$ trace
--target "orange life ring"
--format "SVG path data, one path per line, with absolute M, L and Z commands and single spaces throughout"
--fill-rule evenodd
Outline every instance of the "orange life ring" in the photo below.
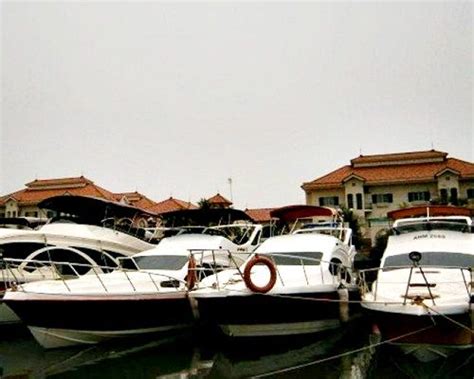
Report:
M 187 287 L 189 290 L 193 289 L 197 281 L 196 267 L 196 263 L 194 257 L 191 255 L 189 259 L 188 266 L 188 272 L 186 278 L 186 283 Z
M 271 259 L 267 257 L 255 255 L 247 264 L 244 270 L 243 278 L 247 288 L 254 292 L 259 293 L 266 293 L 272 289 L 276 282 L 277 276 L 275 265 Z M 266 265 L 270 272 L 270 280 L 266 285 L 262 286 L 258 286 L 252 282 L 251 275 L 251 269 L 257 264 L 261 264 Z

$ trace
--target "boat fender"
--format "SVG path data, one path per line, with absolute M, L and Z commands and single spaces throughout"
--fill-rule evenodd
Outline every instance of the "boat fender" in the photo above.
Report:
M 266 293 L 271 290 L 274 286 L 276 282 L 277 277 L 276 268 L 273 262 L 270 258 L 262 256 L 255 255 L 247 264 L 244 270 L 243 278 L 247 288 L 254 292 L 259 293 Z M 251 278 L 251 269 L 257 264 L 262 264 L 266 266 L 269 270 L 270 274 L 270 278 L 267 284 L 263 286 L 259 286 L 254 283 Z
M 338 295 L 339 299 L 339 311 L 340 321 L 344 323 L 345 322 L 349 321 L 349 293 L 347 288 L 343 287 L 339 287 L 337 290 Z
M 197 281 L 196 268 L 196 263 L 194 257 L 191 255 L 189 259 L 188 266 L 188 272 L 186 278 L 186 283 L 188 290 L 189 290 L 193 289 Z

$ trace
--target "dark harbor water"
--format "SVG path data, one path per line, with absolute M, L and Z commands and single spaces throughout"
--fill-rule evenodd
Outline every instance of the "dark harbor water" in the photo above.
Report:
M 370 334 L 370 327 L 362 322 L 355 322 L 342 329 L 303 339 L 282 338 L 274 340 L 247 340 L 236 342 L 213 336 L 199 334 L 195 331 L 140 340 L 117 342 L 95 346 L 45 350 L 37 344 L 26 329 L 18 327 L 3 328 L 0 344 L 0 367 L 3 378 L 17 379 L 22 378 L 136 378 L 140 379 L 155 378 L 177 379 L 192 378 L 237 378 L 252 377 L 275 378 L 474 378 L 474 349 L 460 351 L 449 356 L 423 363 L 394 346 L 380 343 L 380 337 Z

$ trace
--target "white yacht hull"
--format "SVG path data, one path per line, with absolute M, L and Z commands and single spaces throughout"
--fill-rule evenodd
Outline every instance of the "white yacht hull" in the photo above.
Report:
M 0 302 L 0 325 L 4 325 L 8 324 L 19 323 L 21 322 L 20 318 L 5 304 L 2 302 Z
M 113 339 L 129 337 L 139 337 L 147 334 L 160 333 L 173 330 L 182 329 L 190 326 L 186 324 L 180 325 L 172 325 L 160 327 L 129 330 L 113 331 L 76 330 L 72 329 L 63 329 L 34 327 L 30 326 L 29 329 L 39 344 L 48 349 L 55 348 L 86 344 L 90 345 Z
M 393 344 L 401 350 L 404 354 L 414 356 L 418 361 L 423 362 L 430 362 L 441 358 L 443 359 L 461 350 L 469 349 L 473 347 L 472 345 L 447 345 L 425 344 Z
M 245 324 L 233 324 L 219 325 L 223 333 L 231 337 L 256 337 L 279 336 L 301 335 L 304 334 L 318 333 L 324 331 L 337 328 L 341 326 L 341 321 L 338 319 L 330 319 L 326 320 L 320 320 L 303 322 L 266 324 L 247 325 Z

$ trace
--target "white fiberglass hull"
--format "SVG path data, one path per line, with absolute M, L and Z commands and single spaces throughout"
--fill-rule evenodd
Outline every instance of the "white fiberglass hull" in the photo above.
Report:
M 34 327 L 30 326 L 29 329 L 39 344 L 48 349 L 55 348 L 86 344 L 90 345 L 113 339 L 129 337 L 137 337 L 149 334 L 160 333 L 173 330 L 182 329 L 188 327 L 189 325 L 184 324 L 180 325 L 175 325 L 151 328 L 115 331 L 105 331 L 62 329 L 52 328 Z
M 19 317 L 5 304 L 2 302 L 0 302 L 0 325 L 4 325 L 16 323 L 20 323 L 21 321 Z
M 341 326 L 341 321 L 338 319 L 329 319 L 327 320 L 320 320 L 303 322 L 258 324 L 253 325 L 245 324 L 224 324 L 219 326 L 223 333 L 231 337 L 257 337 L 280 336 L 285 336 L 309 334 L 316 333 L 337 328 Z

